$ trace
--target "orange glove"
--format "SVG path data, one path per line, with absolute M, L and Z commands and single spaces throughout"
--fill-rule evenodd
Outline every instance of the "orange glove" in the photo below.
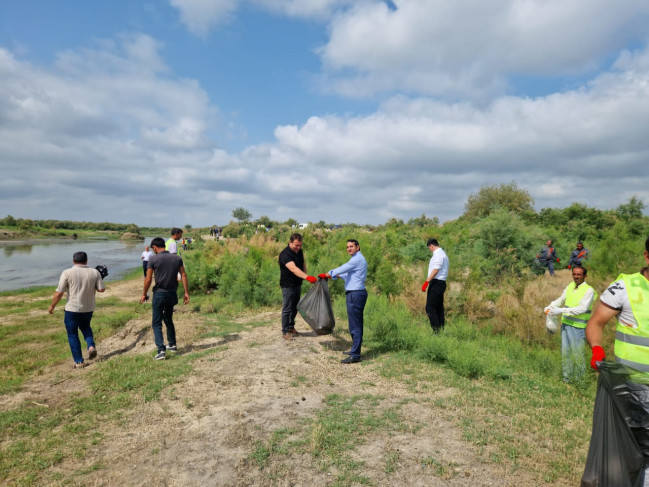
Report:
M 605 358 L 605 353 L 602 347 L 600 346 L 594 346 L 592 349 L 592 356 L 590 364 L 591 366 L 594 370 L 598 370 L 597 366 L 597 362 L 602 362 Z
M 307 276 L 306 279 L 309 283 L 313 284 L 317 282 L 317 278 L 312 276 Z
M 429 284 L 429 281 L 425 281 L 422 286 L 421 288 L 422 292 L 426 292 L 427 289 Z

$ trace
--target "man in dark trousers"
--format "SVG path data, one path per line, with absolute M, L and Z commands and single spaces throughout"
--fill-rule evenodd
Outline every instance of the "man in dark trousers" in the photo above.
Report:
M 348 262 L 324 274 L 319 274 L 319 278 L 330 279 L 344 278 L 349 331 L 352 338 L 352 346 L 349 352 L 345 352 L 350 356 L 340 362 L 344 364 L 360 363 L 361 359 L 361 350 L 364 327 L 364 309 L 367 301 L 368 295 L 365 285 L 367 274 L 367 262 L 360 250 L 360 245 L 357 239 L 347 239 L 346 250 L 350 258 Z
M 154 255 L 150 257 L 140 303 L 145 302 L 148 298 L 147 294 L 154 274 L 156 283 L 153 289 L 152 310 L 152 325 L 157 352 L 154 358 L 156 360 L 166 360 L 166 351 L 177 352 L 175 328 L 173 321 L 174 306 L 178 303 L 177 291 L 178 283 L 177 275 L 180 274 L 184 290 L 183 304 L 189 304 L 188 281 L 181 256 L 165 251 L 165 241 L 158 237 L 152 240 L 151 245 Z M 163 320 L 167 331 L 168 346 L 165 346 L 162 328 Z
M 436 239 L 432 238 L 427 241 L 427 245 L 432 254 L 428 269 L 428 276 L 422 287 L 423 292 L 427 291 L 426 310 L 426 314 L 428 315 L 431 327 L 434 333 L 439 333 L 443 328 L 445 324 L 444 305 L 444 296 L 449 269 L 449 260 L 447 255 L 441 247 Z
M 312 284 L 318 281 L 315 277 L 307 275 L 307 269 L 302 248 L 303 238 L 301 234 L 297 233 L 293 233 L 289 239 L 289 243 L 285 249 L 280 253 L 278 259 L 280 270 L 280 286 L 282 290 L 283 302 L 282 315 L 281 313 L 283 339 L 292 340 L 295 336 L 299 336 L 299 332 L 295 329 L 295 318 L 297 314 L 297 306 L 300 299 L 302 281 L 306 279 Z
M 554 265 L 555 260 L 559 264 L 560 260 L 557 256 L 555 249 L 552 245 L 552 240 L 548 239 L 545 246 L 541 249 L 537 255 L 537 259 L 541 262 L 541 264 L 547 267 L 551 276 L 554 277 L 555 276 Z

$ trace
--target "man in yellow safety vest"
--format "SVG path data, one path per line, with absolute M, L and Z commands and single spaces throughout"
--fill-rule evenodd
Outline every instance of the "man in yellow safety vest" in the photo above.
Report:
M 603 292 L 600 300 L 601 304 L 588 322 L 586 333 L 587 340 L 592 349 L 592 355 L 591 366 L 597 371 L 597 363 L 605 359 L 605 353 L 602 347 L 602 340 L 603 330 L 607 322 L 612 318 L 617 316 L 617 322 L 614 346 L 615 360 L 638 371 L 649 373 L 649 305 L 649 267 L 644 267 L 640 272 L 632 274 L 622 274 Z M 649 238 L 646 239 L 644 254 L 645 263 L 649 266 Z
M 572 270 L 573 281 L 566 288 L 560 297 L 549 304 L 545 309 L 546 314 L 555 315 L 562 314 L 561 334 L 562 340 L 562 371 L 563 377 L 566 382 L 580 379 L 586 371 L 586 360 L 584 356 L 584 348 L 586 343 L 585 334 L 586 325 L 591 315 L 594 303 L 597 298 L 597 292 L 585 281 L 588 270 L 580 266 L 575 266 Z

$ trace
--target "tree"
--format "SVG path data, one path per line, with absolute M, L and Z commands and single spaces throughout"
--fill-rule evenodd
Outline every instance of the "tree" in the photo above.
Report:
M 419 227 L 432 226 L 432 225 L 439 226 L 439 219 L 436 217 L 430 218 L 425 215 L 425 213 L 421 213 L 423 214 L 417 218 L 413 218 L 408 221 L 408 225 Z
M 620 205 L 616 208 L 616 212 L 619 217 L 625 220 L 628 220 L 642 217 L 642 212 L 645 207 L 645 205 L 637 196 L 633 196 L 628 203 Z
M 470 195 L 465 206 L 464 216 L 470 219 L 482 218 L 487 216 L 495 210 L 501 208 L 513 213 L 521 215 L 528 212 L 533 212 L 533 200 L 528 191 L 518 187 L 516 181 L 510 183 L 491 186 L 482 186 L 478 193 Z
M 189 231 L 190 230 L 192 229 L 192 225 L 190 224 L 185 224 L 184 228 Z
M 232 215 L 237 221 L 242 222 L 247 222 L 252 216 L 251 212 L 248 210 L 242 207 L 238 207 L 232 211 Z
M 273 222 L 268 216 L 264 215 L 262 215 L 256 222 L 258 226 L 263 226 L 266 228 L 272 228 L 273 226 Z

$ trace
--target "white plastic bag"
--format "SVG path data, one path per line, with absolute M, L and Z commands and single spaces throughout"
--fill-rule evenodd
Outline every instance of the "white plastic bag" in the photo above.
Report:
M 559 320 L 558 315 L 553 315 L 549 313 L 547 314 L 546 315 L 546 328 L 549 333 L 552 334 L 556 333 L 558 328 Z

